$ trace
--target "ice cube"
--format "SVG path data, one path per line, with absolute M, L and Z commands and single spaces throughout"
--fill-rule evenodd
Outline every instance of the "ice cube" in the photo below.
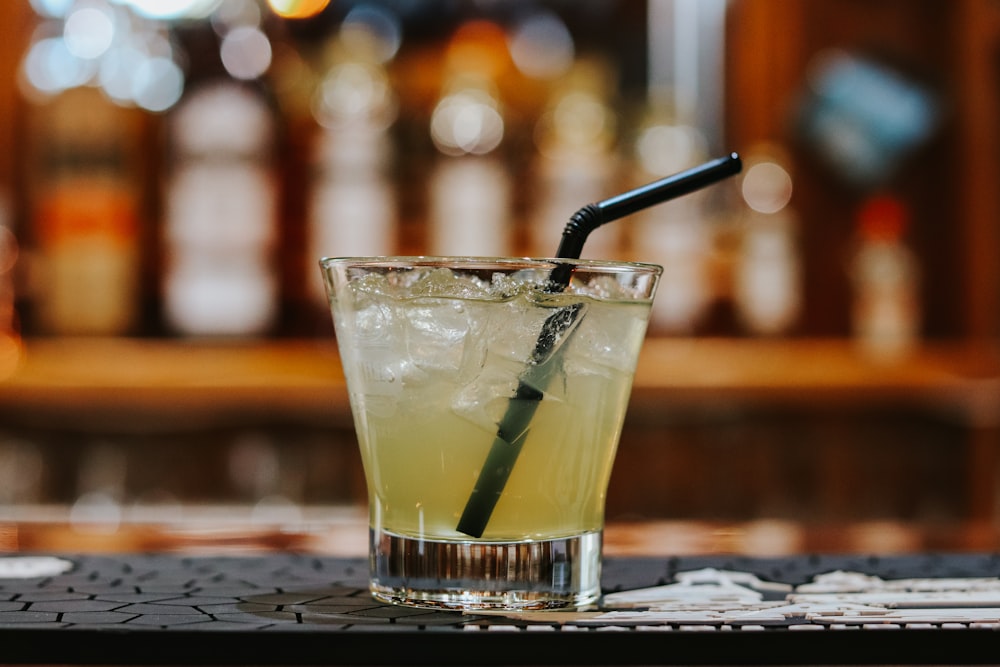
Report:
M 352 297 L 355 310 L 335 309 L 338 345 L 351 391 L 363 395 L 394 397 L 402 391 L 402 380 L 404 373 L 405 359 L 401 353 L 401 321 L 391 302 L 383 296 L 374 295 L 365 288 L 354 292 Z
M 595 303 L 588 310 L 586 317 L 582 320 L 567 347 L 564 361 L 567 373 L 571 376 L 581 373 L 597 373 L 601 374 L 618 373 L 633 374 L 636 361 L 635 351 L 644 336 L 648 309 L 642 304 L 631 306 L 616 304 L 603 305 Z
M 436 268 L 422 274 L 408 286 L 406 296 L 415 298 L 424 297 L 442 297 L 468 300 L 487 298 L 490 293 L 489 286 L 474 276 L 458 276 L 449 268 Z
M 570 290 L 576 293 L 587 295 L 599 300 L 610 301 L 635 300 L 647 290 L 641 285 L 636 285 L 631 282 L 636 277 L 631 274 L 622 273 L 615 275 L 603 275 L 592 277 L 586 284 L 573 284 Z
M 454 299 L 435 299 L 424 298 L 406 303 L 404 310 L 406 320 L 405 333 L 405 345 L 406 355 L 416 367 L 424 371 L 439 375 L 443 373 L 457 375 L 470 355 L 474 356 L 476 347 L 481 344 L 483 322 L 472 313 L 465 301 Z
M 505 302 L 501 307 L 494 305 L 489 311 L 489 320 L 484 332 L 489 338 L 489 351 L 492 356 L 504 359 L 522 367 L 532 360 L 542 332 L 545 319 L 554 311 L 550 308 L 541 308 L 522 297 Z
M 356 339 L 355 344 L 375 343 L 386 344 L 393 338 L 394 314 L 388 304 L 373 301 L 369 301 L 366 306 L 355 311 L 352 319 L 348 325 L 351 331 L 347 334 Z
M 474 379 L 463 386 L 453 395 L 451 406 L 453 412 L 490 433 L 495 433 L 508 407 L 509 402 L 517 387 L 518 372 L 508 367 L 488 364 Z

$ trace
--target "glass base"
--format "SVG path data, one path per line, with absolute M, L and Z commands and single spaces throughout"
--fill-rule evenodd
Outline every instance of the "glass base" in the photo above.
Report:
M 494 542 L 478 541 L 456 542 L 412 538 L 372 529 L 370 533 L 371 545 L 371 591 L 375 598 L 385 602 L 412 606 L 461 610 L 492 609 L 546 609 L 584 606 L 599 598 L 602 533 L 597 531 L 571 537 L 542 541 Z

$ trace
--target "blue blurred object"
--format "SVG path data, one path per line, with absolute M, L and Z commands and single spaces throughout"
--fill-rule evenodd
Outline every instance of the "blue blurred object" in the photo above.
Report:
M 942 104 L 937 94 L 929 87 L 888 66 L 860 56 L 841 51 L 822 53 L 811 66 L 807 89 L 797 120 L 799 136 L 846 181 L 857 187 L 878 187 L 890 178 L 909 155 L 933 135 L 942 115 Z

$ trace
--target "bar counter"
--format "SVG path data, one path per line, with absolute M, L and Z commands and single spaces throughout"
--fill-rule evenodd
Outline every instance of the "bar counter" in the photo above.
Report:
M 737 524 L 680 521 L 613 524 L 607 530 L 601 603 L 579 610 L 490 614 L 411 609 L 373 602 L 365 589 L 365 517 L 360 508 L 313 508 L 290 525 L 257 520 L 235 508 L 196 508 L 172 522 L 153 517 L 71 523 L 55 508 L 34 508 L 0 520 L 0 664 L 381 665 L 938 664 L 992 664 L 1000 653 L 1000 605 L 1000 560 L 997 528 L 983 525 L 929 527 L 892 523 L 843 526 L 805 526 L 765 520 Z M 818 604 L 815 584 L 828 585 L 831 579 L 860 578 L 884 595 L 874 603 L 869 592 L 852 591 L 865 605 L 830 596 L 834 603 Z M 675 595 L 709 594 L 699 601 L 685 597 L 650 607 L 650 593 Z M 916 594 L 926 607 L 910 602 Z M 758 596 L 749 603 L 739 595 Z

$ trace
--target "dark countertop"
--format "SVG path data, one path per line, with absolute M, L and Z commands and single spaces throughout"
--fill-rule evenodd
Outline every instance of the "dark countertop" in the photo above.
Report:
M 878 619 L 856 625 L 811 621 L 797 611 L 763 625 L 719 622 L 658 621 L 619 623 L 588 616 L 532 620 L 398 607 L 373 602 L 365 589 L 366 559 L 280 553 L 255 556 L 25 554 L 6 557 L 56 559 L 70 569 L 62 574 L 0 579 L 0 664 L 380 664 L 490 665 L 597 664 L 987 664 L 1000 658 L 1000 622 L 889 623 Z M 977 553 L 894 555 L 692 556 L 615 557 L 606 560 L 603 578 L 605 593 L 669 584 L 678 573 L 711 569 L 753 574 L 765 581 L 798 586 L 821 574 L 845 570 L 890 579 L 997 576 L 1000 572 L 1000 555 Z

